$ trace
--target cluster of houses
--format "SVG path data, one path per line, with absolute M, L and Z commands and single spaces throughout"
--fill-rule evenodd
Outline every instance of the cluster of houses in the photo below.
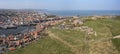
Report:
M 56 15 L 54 16 L 49 15 L 45 13 L 33 10 L 13 10 L 7 9 L 3 10 L 5 9 L 1 10 L 0 8 L 0 28 L 2 28 L 13 25 L 17 26 L 20 25 L 24 25 L 33 24 L 37 22 L 40 22 L 47 19 L 47 18 L 51 17 L 55 18 L 53 17 L 58 17 Z M 5 27 L 2 27 L 3 26 Z
M 39 24 L 36 26 L 36 30 L 31 31 L 21 34 L 10 35 L 6 37 L 2 36 L 0 36 L 0 53 L 11 51 L 15 50 L 19 48 L 27 46 L 29 44 L 35 40 L 38 40 L 40 37 L 40 32 L 42 32 L 45 28 L 45 26 Z
M 41 37 L 40 34 L 40 33 L 46 29 L 47 29 L 48 26 L 50 26 L 58 24 L 60 22 L 64 21 L 64 19 L 60 19 L 62 18 L 58 19 L 54 20 L 55 19 L 41 23 L 37 23 L 36 28 L 35 30 L 32 30 L 25 33 L 16 34 L 7 36 L 8 37 L 2 36 L 0 36 L 0 53 L 11 51 L 13 51 L 19 48 L 24 47 L 36 40 L 37 40 Z
M 103 19 L 115 18 L 117 17 L 115 16 L 110 15 L 112 16 L 107 15 L 109 16 L 106 15 L 104 16 L 86 16 L 81 18 L 86 19 L 91 19 L 92 20 Z
M 65 20 L 62 24 L 57 27 L 53 27 L 53 28 L 58 29 L 64 29 L 75 30 L 79 30 L 85 32 L 87 33 L 85 34 L 97 36 L 96 30 L 95 32 L 94 29 L 87 26 L 82 25 L 84 24 L 84 21 L 80 19 L 76 18 L 78 19 L 71 19 L 67 20 L 70 21 L 66 23 L 66 22 Z M 79 25 L 81 26 L 76 26 Z M 70 24 L 69 25 L 69 23 L 70 23 Z
M 37 23 L 40 23 L 48 21 L 59 20 L 67 17 L 60 17 L 55 15 L 51 15 L 44 13 L 36 11 L 31 10 L 33 11 L 29 10 L 31 11 L 27 10 L 0 10 L 0 29 L 14 28 L 16 29 L 18 26 L 31 25 L 35 24 L 34 25 Z M 52 23 L 53 24 L 51 21 L 50 23 L 48 22 L 50 25 Z
M 79 19 L 71 19 L 67 20 L 66 22 L 66 20 L 60 25 L 59 26 L 60 29 L 73 29 L 75 27 L 81 26 L 85 23 L 81 20 Z
M 82 26 L 78 28 L 80 29 L 80 30 L 85 32 L 89 35 L 92 35 L 97 36 L 96 30 L 95 32 L 94 29 L 87 26 Z

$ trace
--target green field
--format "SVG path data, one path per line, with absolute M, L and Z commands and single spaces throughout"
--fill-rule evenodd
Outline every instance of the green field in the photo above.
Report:
M 8 53 L 9 54 L 118 54 L 118 51 L 120 51 L 120 42 L 119 44 L 120 40 L 120 39 L 112 39 L 112 40 L 108 38 L 118 35 L 120 35 L 120 21 L 115 19 L 101 19 L 97 20 L 91 20 L 85 21 L 84 26 L 88 26 L 92 28 L 97 32 L 97 36 L 91 35 L 86 35 L 86 33 L 79 30 L 69 30 L 59 29 L 55 29 L 49 28 L 48 30 L 48 34 L 50 34 L 46 37 L 42 39 L 41 39 L 38 41 L 24 48 Z M 88 40 L 87 37 L 90 37 Z
M 19 50 L 8 53 L 9 54 L 74 54 L 69 50 L 70 48 L 69 47 L 63 44 L 57 40 L 53 39 L 49 38 L 51 37 L 47 37 L 45 38 L 40 40 L 24 48 L 20 49 Z
M 100 23 L 105 26 L 104 29 L 105 27 L 109 29 L 109 33 L 110 31 L 113 37 L 114 36 L 120 35 L 120 18 L 116 17 L 118 18 L 112 19 L 105 19 L 97 20 L 94 24 L 96 23 Z M 119 52 L 120 50 L 120 39 L 119 38 L 117 39 L 112 39 L 112 42 L 114 46 L 118 49 Z M 94 26 L 97 28 L 100 28 L 98 27 Z M 89 22 L 88 22 L 88 23 L 92 24 Z M 106 30 L 101 30 L 104 31 Z M 93 21 L 92 20 L 92 22 L 93 22 Z M 88 25 L 88 24 L 87 23 L 87 25 Z M 98 25 L 99 24 L 97 24 L 97 25 Z

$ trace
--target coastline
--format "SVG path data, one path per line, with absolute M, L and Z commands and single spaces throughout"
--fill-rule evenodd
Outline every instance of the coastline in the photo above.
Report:
M 120 16 L 120 10 L 44 10 L 46 11 L 41 11 L 49 14 L 51 14 L 59 16 L 95 16 L 93 15 L 102 16 L 109 15 Z

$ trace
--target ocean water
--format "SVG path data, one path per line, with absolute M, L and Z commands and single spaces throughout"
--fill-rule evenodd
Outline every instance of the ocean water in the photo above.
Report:
M 48 14 L 52 14 L 60 16 L 78 16 L 76 15 L 83 16 L 87 16 L 100 15 L 120 15 L 120 10 L 46 10 L 48 11 L 44 11 L 48 13 Z

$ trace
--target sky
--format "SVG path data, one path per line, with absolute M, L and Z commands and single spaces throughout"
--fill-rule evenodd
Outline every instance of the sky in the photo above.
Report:
M 0 0 L 0 8 L 3 9 L 41 9 L 56 10 L 120 10 L 120 0 Z

